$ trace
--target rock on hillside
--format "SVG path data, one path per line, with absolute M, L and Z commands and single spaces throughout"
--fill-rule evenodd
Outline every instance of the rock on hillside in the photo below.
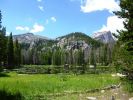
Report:
M 115 41 L 113 37 L 111 32 L 109 31 L 102 31 L 104 32 L 100 32 L 94 33 L 93 39 L 94 38 L 96 40 L 100 41 L 104 43 L 114 43 Z
M 80 32 L 74 32 L 76 33 L 71 33 L 67 35 L 60 37 L 59 37 L 55 40 L 59 41 L 57 43 L 58 47 L 59 45 L 61 48 L 70 49 L 68 50 L 73 49 L 79 49 L 80 48 L 85 49 L 91 46 L 92 46 L 96 45 L 94 46 L 98 45 L 96 46 L 100 45 L 100 42 L 97 41 L 85 34 Z
M 24 33 L 26 34 L 15 35 L 13 36 L 13 40 L 18 39 L 19 43 L 32 43 L 39 40 L 48 40 L 48 38 L 46 37 L 41 36 L 37 35 L 35 35 L 32 33 Z

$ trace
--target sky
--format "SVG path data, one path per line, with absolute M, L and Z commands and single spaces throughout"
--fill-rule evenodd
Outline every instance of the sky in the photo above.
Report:
M 123 29 L 123 19 L 119 19 L 118 17 L 113 14 L 113 11 L 117 11 L 120 10 L 119 4 L 119 0 L 0 0 L 0 9 L 2 12 L 2 17 L 3 15 L 2 21 L 2 25 L 6 27 L 7 32 L 7 36 L 11 31 L 14 35 L 26 33 L 28 32 L 33 33 L 36 35 L 40 35 L 51 38 L 55 38 L 73 32 L 82 32 L 90 36 L 94 36 L 92 35 L 97 32 L 107 31 L 109 30 L 114 33 L 118 28 L 118 30 Z

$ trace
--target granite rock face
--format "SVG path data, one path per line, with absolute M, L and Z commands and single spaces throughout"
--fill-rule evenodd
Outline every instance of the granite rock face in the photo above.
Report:
M 17 39 L 19 42 L 20 43 L 32 43 L 39 40 L 48 40 L 48 38 L 46 37 L 41 36 L 37 35 L 35 35 L 32 33 L 24 33 L 26 34 L 15 35 L 13 36 L 13 40 Z
M 115 41 L 115 39 L 113 37 L 111 32 L 109 31 L 102 31 L 104 32 L 100 32 L 94 33 L 93 39 L 94 38 L 96 40 L 100 41 L 104 43 L 114 43 Z

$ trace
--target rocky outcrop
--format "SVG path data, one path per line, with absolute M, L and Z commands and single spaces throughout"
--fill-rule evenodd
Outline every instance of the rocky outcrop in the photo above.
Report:
M 13 40 L 17 39 L 19 43 L 32 43 L 39 40 L 48 40 L 48 38 L 47 37 L 39 36 L 40 35 L 35 35 L 32 33 L 24 33 L 26 34 L 15 35 L 13 36 Z
M 93 39 L 94 38 L 96 40 L 100 41 L 104 43 L 114 43 L 115 41 L 115 39 L 113 37 L 111 32 L 109 31 L 102 31 L 104 32 L 100 32 L 94 33 Z

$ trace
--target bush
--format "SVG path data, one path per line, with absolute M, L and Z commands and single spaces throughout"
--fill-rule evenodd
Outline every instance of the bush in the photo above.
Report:
M 18 72 L 18 73 L 23 74 L 55 74 L 63 72 L 63 67 L 61 66 L 50 66 L 36 65 L 26 65 L 28 66 L 24 66 L 24 67 L 19 69 Z
M 6 90 L 0 90 L 0 99 L 3 100 L 24 100 L 24 99 L 20 93 L 18 92 L 14 94 L 10 93 L 11 92 L 6 92 Z
M 115 67 L 109 66 L 100 66 L 96 67 L 96 69 L 94 68 L 87 68 L 87 73 L 91 74 L 95 74 L 106 73 L 112 73 L 116 72 L 116 71 Z
M 45 65 L 26 65 L 23 67 L 16 71 L 21 74 L 52 74 L 63 73 L 67 73 L 82 74 L 87 73 L 92 74 L 107 73 L 112 73 L 116 72 L 116 71 L 115 67 L 103 66 L 98 66 L 97 68 L 93 68 L 85 67 L 85 68 L 82 66 L 72 66 L 67 70 L 63 67 L 65 66 L 61 66 Z

